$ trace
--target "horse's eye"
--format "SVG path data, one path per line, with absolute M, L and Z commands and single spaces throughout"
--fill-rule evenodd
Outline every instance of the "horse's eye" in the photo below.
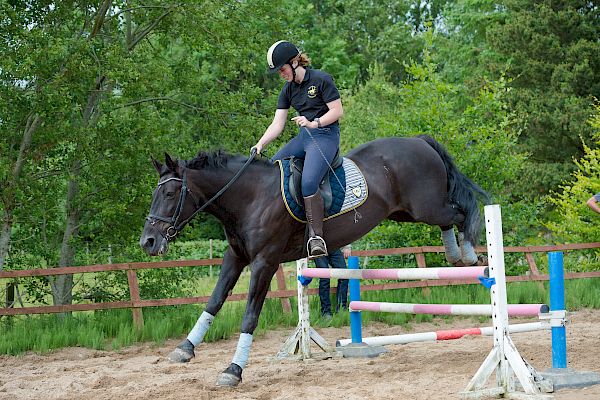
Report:
M 174 192 L 170 191 L 169 192 L 165 192 L 167 193 L 165 194 L 167 198 L 173 198 L 175 194 Z

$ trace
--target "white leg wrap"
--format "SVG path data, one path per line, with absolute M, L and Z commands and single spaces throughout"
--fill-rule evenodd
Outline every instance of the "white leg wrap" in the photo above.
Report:
M 232 363 L 235 363 L 243 369 L 246 365 L 249 357 L 250 349 L 253 339 L 253 335 L 246 333 L 242 333 L 241 332 L 236 351 L 233 358 Z
M 214 320 L 214 316 L 204 310 L 203 312 L 197 321 L 195 325 L 186 338 L 195 346 L 201 343 L 207 331 Z
M 464 233 L 459 232 L 458 239 L 459 237 L 459 242 L 462 255 L 462 262 L 467 266 L 474 265 L 477 263 L 478 259 L 473 246 L 470 242 L 464 240 Z
M 455 234 L 454 229 L 450 229 L 445 231 L 442 231 L 441 238 L 445 248 L 445 257 L 447 261 L 451 264 L 453 264 L 461 260 L 461 252 L 457 242 Z

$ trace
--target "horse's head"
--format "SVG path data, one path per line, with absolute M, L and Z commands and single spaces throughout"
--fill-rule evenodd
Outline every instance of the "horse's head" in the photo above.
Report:
M 164 165 L 153 158 L 152 162 L 159 175 L 159 181 L 153 193 L 152 202 L 140 240 L 140 244 L 146 253 L 152 256 L 163 254 L 168 251 L 168 244 L 170 240 L 174 239 L 179 232 L 192 216 L 198 207 L 198 201 L 187 186 L 187 169 L 181 166 L 166 153 Z

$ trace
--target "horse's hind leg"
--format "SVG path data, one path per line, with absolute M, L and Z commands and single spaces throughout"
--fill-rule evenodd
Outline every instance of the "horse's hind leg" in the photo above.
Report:
M 478 260 L 477 254 L 475 253 L 474 244 L 465 239 L 465 223 L 464 225 L 465 215 L 453 207 L 449 205 L 446 210 L 453 215 L 451 218 L 452 223 L 445 226 L 440 226 L 442 233 L 442 239 L 445 249 L 446 260 L 451 264 L 456 265 L 460 262 L 465 266 L 468 266 L 477 264 Z M 456 225 L 458 229 L 458 245 L 457 243 L 455 234 L 453 229 L 453 225 Z
M 461 252 L 461 259 L 464 265 L 469 266 L 477 264 L 478 260 L 478 257 L 475 251 L 473 243 L 465 239 L 465 233 L 459 230 L 458 237 L 459 244 Z
M 445 257 L 448 262 L 453 265 L 461 265 L 468 266 L 477 264 L 479 260 L 474 248 L 473 244 L 465 239 L 464 232 L 459 230 L 458 235 L 458 244 L 453 227 L 449 226 L 450 227 L 440 227 L 442 230 L 441 238 L 445 249 Z
M 474 244 L 465 239 L 464 228 L 465 215 L 452 206 L 448 205 L 440 209 L 438 217 L 439 222 L 444 221 L 444 223 L 439 225 L 442 231 L 441 237 L 445 248 L 445 259 L 451 264 L 456 265 L 460 262 L 466 266 L 477 264 L 478 258 L 474 249 Z M 458 244 L 453 227 L 455 224 L 458 229 Z
M 173 362 L 185 363 L 189 361 L 195 356 L 194 349 L 203 339 L 215 316 L 219 311 L 224 303 L 230 291 L 235 285 L 241 273 L 247 262 L 236 256 L 230 248 L 225 253 L 218 281 L 213 291 L 205 309 L 190 332 L 185 340 L 177 346 L 175 350 L 169 354 L 168 359 Z
M 462 257 L 461 250 L 457 242 L 453 226 L 441 226 L 441 237 L 445 250 L 445 257 L 448 262 L 453 265 L 460 261 Z
M 241 332 L 236 351 L 229 367 L 223 371 L 217 382 L 219 386 L 236 386 L 242 381 L 242 373 L 249 357 L 250 349 L 253 339 L 253 333 L 258 323 L 259 316 L 261 311 L 272 279 L 278 267 L 278 263 L 266 262 L 262 257 L 254 261 L 248 295 L 248 301 L 242 323 Z

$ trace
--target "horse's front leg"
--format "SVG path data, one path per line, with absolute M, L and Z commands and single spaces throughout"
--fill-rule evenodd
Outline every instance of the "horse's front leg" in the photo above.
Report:
M 229 293 L 233 288 L 238 280 L 243 268 L 247 265 L 247 261 L 239 257 L 229 248 L 225 252 L 220 274 L 218 280 L 205 309 L 190 332 L 185 340 L 177 346 L 175 350 L 169 354 L 168 359 L 173 362 L 177 362 L 182 363 L 190 361 L 195 355 L 194 350 L 196 346 L 202 342 L 205 335 L 216 315 L 222 307 Z
M 259 316 L 261 311 L 272 279 L 278 267 L 278 263 L 274 263 L 263 260 L 256 260 L 253 264 L 247 304 L 241 327 L 241 332 L 237 348 L 232 361 L 229 367 L 223 371 L 217 382 L 219 386 L 236 386 L 242 381 L 242 372 L 246 364 L 249 357 L 250 349 L 253 339 L 253 333 L 258 323 Z

